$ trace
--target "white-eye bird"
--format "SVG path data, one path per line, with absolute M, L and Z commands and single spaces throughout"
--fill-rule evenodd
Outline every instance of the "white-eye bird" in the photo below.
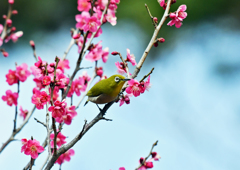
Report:
M 95 84 L 87 93 L 88 99 L 85 104 L 85 105 L 90 101 L 97 104 L 104 104 L 112 101 L 117 98 L 117 97 L 121 90 L 125 82 L 125 81 L 129 81 L 131 79 L 125 79 L 125 77 L 121 75 L 114 75 L 106 79 L 104 79 Z

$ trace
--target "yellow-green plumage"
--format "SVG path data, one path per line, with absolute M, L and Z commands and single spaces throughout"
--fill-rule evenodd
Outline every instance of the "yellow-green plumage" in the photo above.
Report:
M 88 96 L 88 100 L 97 104 L 102 104 L 107 103 L 112 101 L 117 97 L 121 90 L 123 85 L 124 85 L 125 81 L 127 81 L 130 79 L 125 79 L 125 77 L 121 75 L 114 75 L 106 79 L 102 80 L 97 83 L 90 89 L 86 95 Z M 120 81 L 117 81 L 118 80 Z

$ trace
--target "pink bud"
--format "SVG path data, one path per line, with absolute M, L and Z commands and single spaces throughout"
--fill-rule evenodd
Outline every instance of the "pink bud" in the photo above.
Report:
M 154 41 L 154 45 L 153 43 L 154 47 L 158 47 L 158 41 L 156 41 L 155 43 Z
M 51 68 L 52 67 L 55 67 L 55 63 L 50 63 Z
M 174 13 L 170 13 L 169 17 L 172 19 L 174 19 L 176 16 L 176 14 Z
M 176 0 L 172 0 L 171 4 L 172 4 L 176 3 Z
M 13 5 L 14 4 L 14 0 L 8 0 L 9 4 Z
M 155 23 L 158 23 L 158 21 L 157 17 L 154 17 L 153 19 Z
M 8 57 L 9 54 L 7 53 L 9 52 L 3 51 L 2 52 L 2 53 L 4 57 Z
M 115 51 L 114 51 L 110 54 L 114 55 L 118 55 L 119 53 Z
M 16 31 L 16 27 L 12 27 L 11 30 L 11 32 L 15 32 Z
M 10 27 L 12 24 L 12 20 L 11 19 L 7 19 L 7 21 L 6 22 L 8 27 Z
M 12 13 L 14 15 L 18 14 L 18 11 L 17 10 L 13 10 Z
M 29 42 L 32 48 L 35 49 L 35 44 L 33 40 L 29 40 L 31 41 Z
M 99 77 L 102 77 L 103 73 L 103 69 L 104 68 L 100 67 L 96 69 L 98 70 L 96 72 Z
M 76 39 L 80 38 L 80 34 L 77 34 L 75 35 L 71 38 Z
M 5 19 L 8 17 L 5 15 L 2 16 L 4 20 Z
M 157 40 L 161 43 L 164 43 L 165 41 L 165 39 L 164 38 L 160 38 Z

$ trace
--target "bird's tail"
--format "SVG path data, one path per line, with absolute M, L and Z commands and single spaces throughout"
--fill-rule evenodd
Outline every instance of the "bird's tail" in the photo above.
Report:
M 87 100 L 84 105 L 84 106 L 90 101 Z

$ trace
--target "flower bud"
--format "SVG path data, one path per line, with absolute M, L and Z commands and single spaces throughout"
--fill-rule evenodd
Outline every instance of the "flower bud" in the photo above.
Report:
M 155 46 L 153 47 L 158 47 L 158 41 L 155 41 L 153 45 Z
M 16 31 L 16 27 L 12 27 L 11 30 L 11 32 L 15 32 Z
M 9 4 L 13 5 L 14 4 L 14 0 L 8 0 Z
M 50 63 L 50 67 L 55 67 L 55 63 Z
M 81 34 L 77 34 L 72 36 L 73 39 L 77 39 L 80 38 Z
M 2 50 L 2 54 L 4 57 L 8 57 L 9 54 L 7 53 L 9 52 L 3 51 Z
M 155 23 L 158 23 L 158 21 L 157 17 L 154 17 L 153 20 Z
M 176 16 L 176 14 L 174 13 L 170 13 L 169 17 L 172 19 L 174 19 Z
M 116 51 L 114 51 L 110 54 L 114 55 L 118 55 L 119 53 Z
M 31 47 L 34 49 L 35 49 L 35 44 L 33 40 L 29 40 L 31 41 L 29 42 Z
M 18 13 L 18 11 L 17 10 L 13 10 L 12 13 L 13 15 L 17 15 Z
M 163 43 L 165 42 L 165 39 L 163 38 L 158 38 L 158 40 L 157 38 L 158 42 Z
M 6 22 L 8 27 L 11 27 L 12 23 L 12 20 L 11 19 L 7 19 L 7 21 Z
M 176 3 L 176 0 L 172 0 L 171 4 L 172 4 Z
M 96 71 L 96 74 L 100 77 L 102 77 L 103 73 L 103 68 L 102 67 L 98 67 Z

